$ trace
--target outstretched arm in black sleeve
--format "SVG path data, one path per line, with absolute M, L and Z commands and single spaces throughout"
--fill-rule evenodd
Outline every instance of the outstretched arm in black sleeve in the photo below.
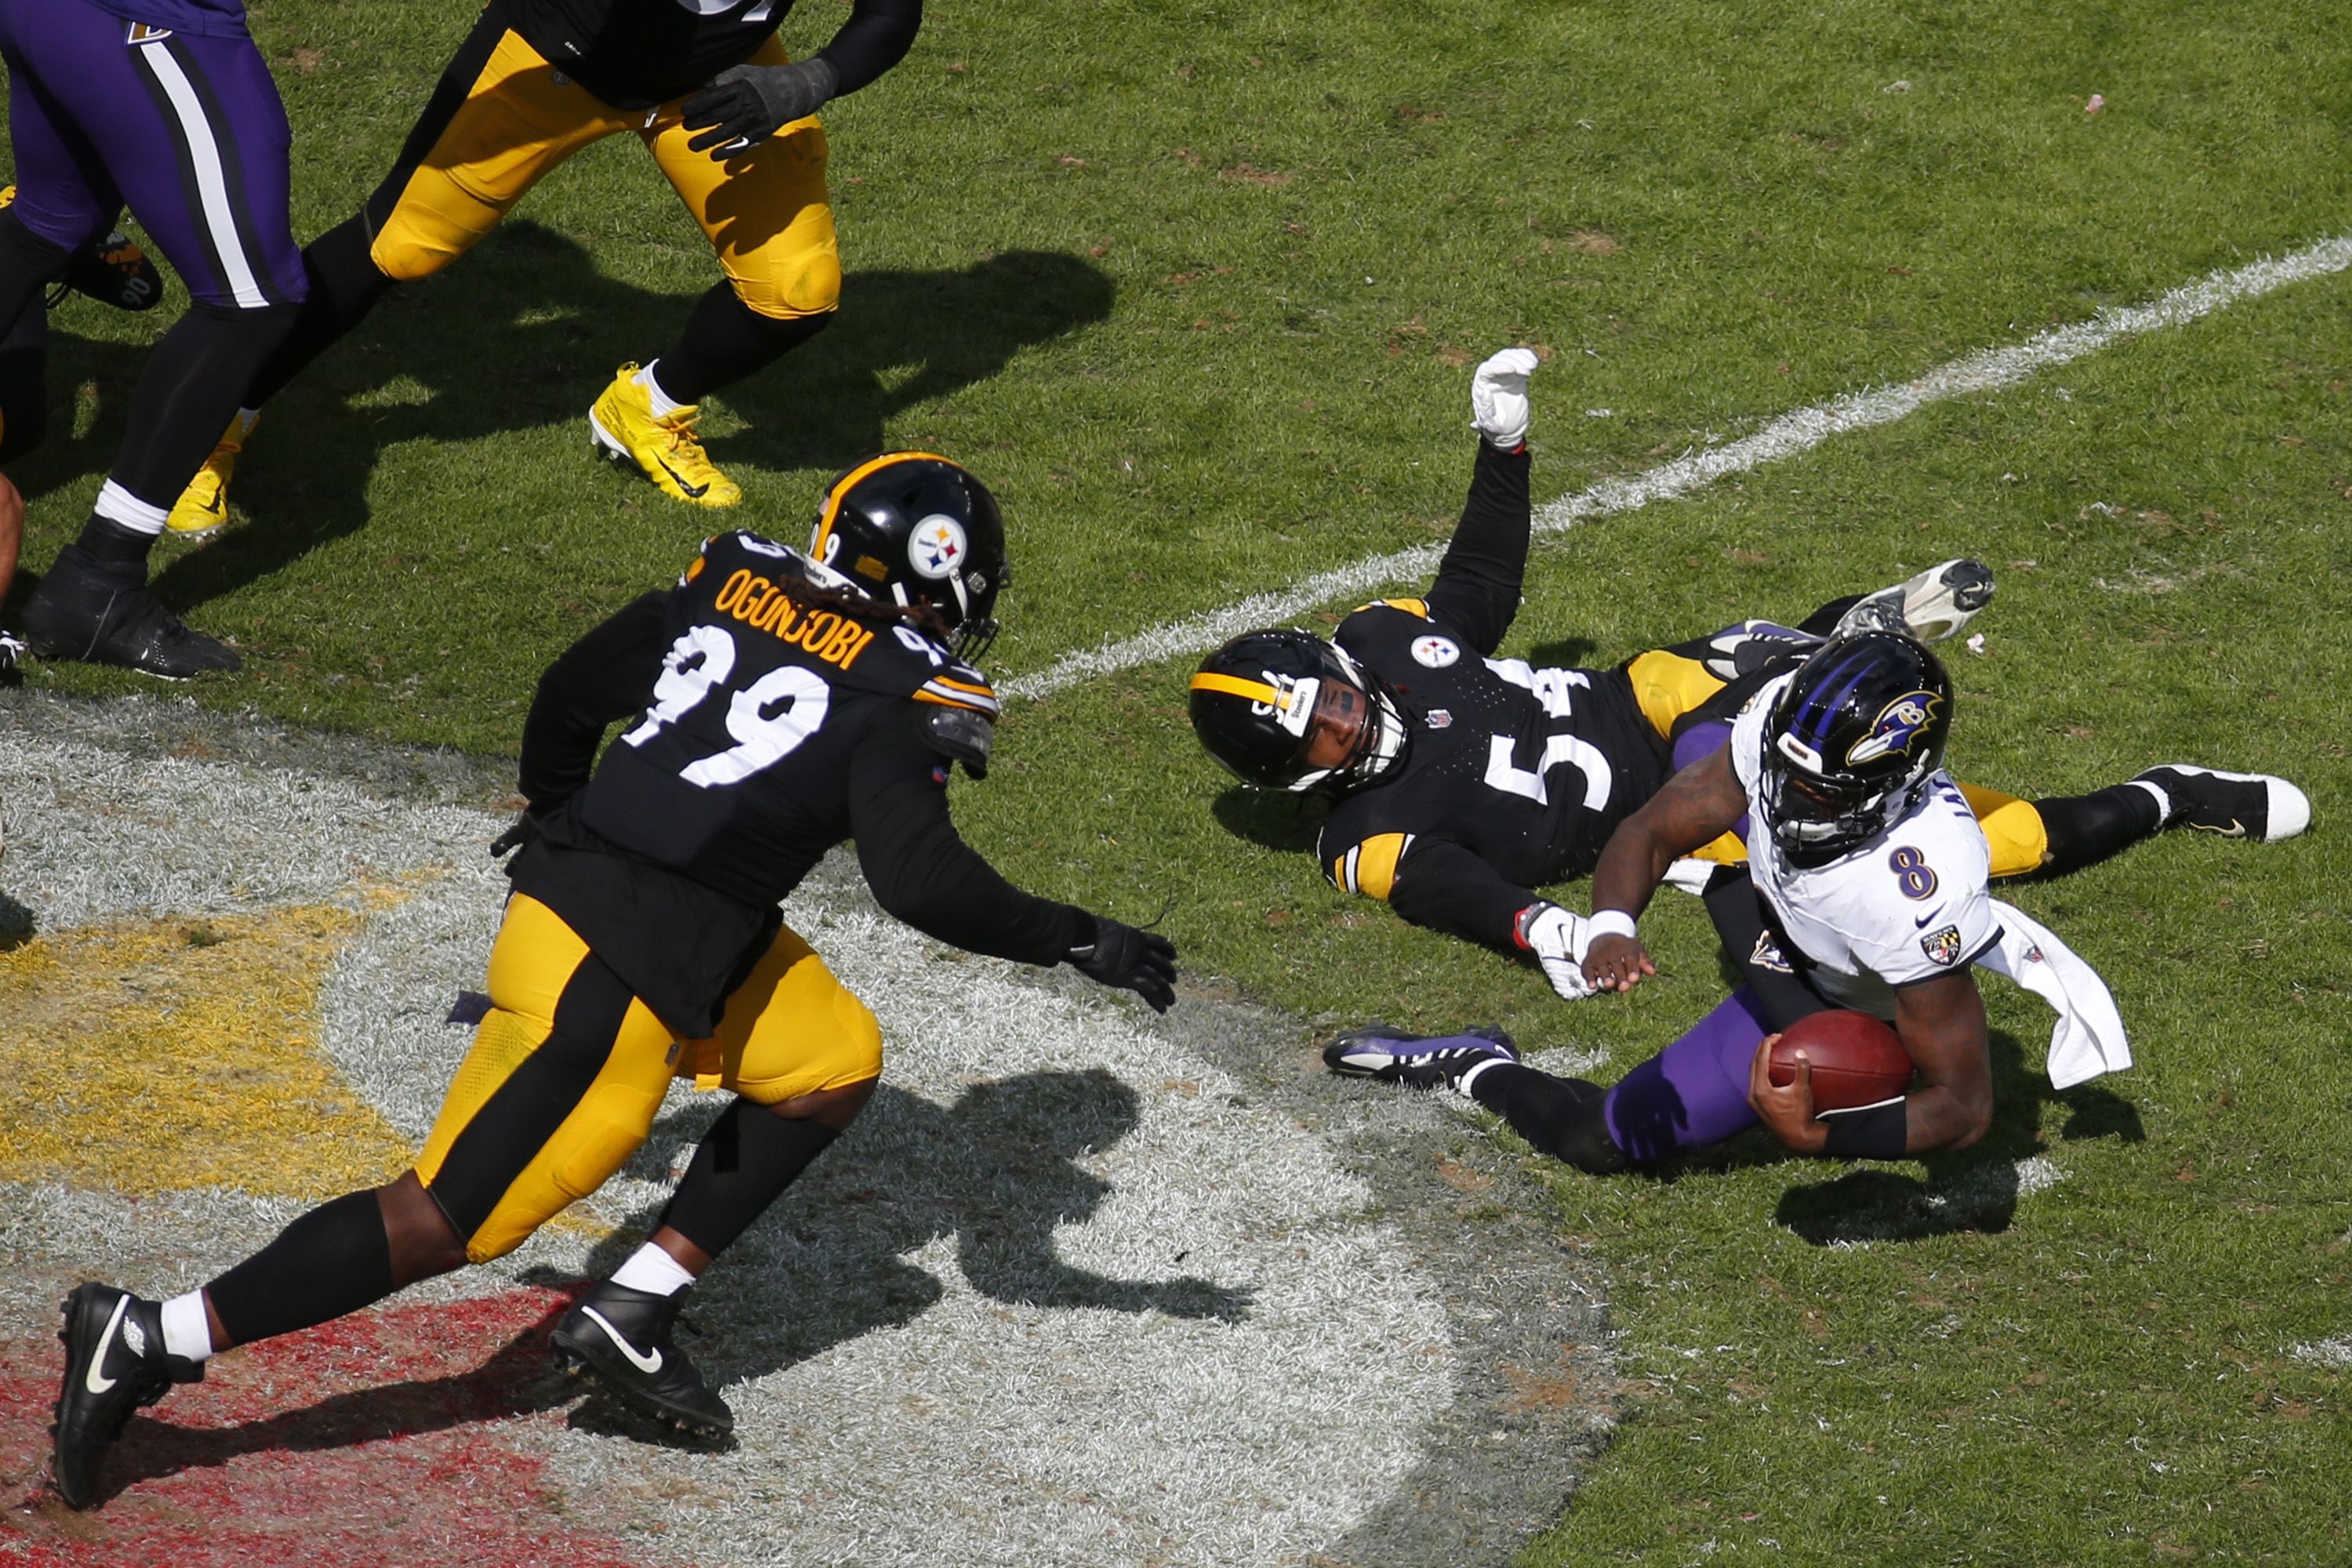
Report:
M 650 703 L 670 639 L 667 621 L 667 592 L 645 594 L 579 639 L 543 672 L 523 730 L 519 787 L 535 812 L 551 808 L 587 783 L 605 729 L 614 722 L 639 712 Z
M 1046 966 L 1060 963 L 1093 933 L 1093 921 L 1081 910 L 1034 896 L 1013 887 L 961 838 L 949 814 L 945 786 L 948 760 L 927 738 L 923 714 L 912 705 L 875 725 L 851 761 L 852 824 L 861 868 L 877 901 L 887 912 L 942 942 L 972 952 Z
M 1515 951 L 1514 924 L 1519 911 L 1539 901 L 1539 895 L 1504 878 L 1485 858 L 1461 844 L 1444 839 L 1418 837 L 1399 863 L 1388 900 L 1397 914 L 1412 923 L 1471 940 L 1502 952 Z
M 1507 453 L 1480 439 L 1470 491 L 1461 519 L 1426 600 L 1433 613 L 1462 635 L 1481 657 L 1492 655 L 1513 621 L 1520 600 L 1530 537 L 1529 460 L 1524 448 Z

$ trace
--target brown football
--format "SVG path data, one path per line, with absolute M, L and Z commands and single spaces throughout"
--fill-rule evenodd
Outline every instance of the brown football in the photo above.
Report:
M 1906 1093 L 1915 1068 L 1894 1029 L 1874 1016 L 1858 1011 L 1832 1010 L 1809 1015 L 1787 1028 L 1773 1047 L 1768 1068 L 1770 1082 L 1784 1087 L 1794 1079 L 1793 1054 L 1801 1047 L 1811 1066 L 1811 1086 L 1817 1111 L 1871 1105 Z

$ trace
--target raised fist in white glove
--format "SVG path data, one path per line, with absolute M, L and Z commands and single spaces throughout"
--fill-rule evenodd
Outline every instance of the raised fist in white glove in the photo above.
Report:
M 1493 354 L 1475 368 L 1472 389 L 1473 426 L 1487 442 L 1502 451 L 1513 451 L 1524 444 L 1530 424 L 1530 405 L 1527 394 L 1527 380 L 1538 365 L 1538 355 L 1527 348 L 1508 348 Z
M 1586 920 L 1548 901 L 1539 901 L 1520 910 L 1514 922 L 1514 934 L 1519 945 L 1534 953 L 1554 991 L 1563 999 L 1578 1000 L 1594 994 L 1583 973 L 1583 962 L 1591 936 Z

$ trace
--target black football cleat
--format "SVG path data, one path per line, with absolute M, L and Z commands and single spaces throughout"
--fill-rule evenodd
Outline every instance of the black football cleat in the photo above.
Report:
M 604 1386 L 638 1412 L 707 1438 L 730 1436 L 735 1420 L 729 1406 L 709 1388 L 693 1364 L 673 1342 L 672 1329 L 680 1322 L 687 1289 L 665 1296 L 620 1286 L 608 1280 L 593 1287 L 560 1321 L 551 1337 L 555 1364 L 571 1374 L 592 1372 Z M 698 1332 L 689 1320 L 684 1326 Z
M 2305 831 L 2311 820 L 2311 802 L 2302 790 L 2286 780 L 2273 775 L 2231 773 L 2185 764 L 2171 764 L 2146 770 L 2132 782 L 2151 784 L 2171 803 L 2163 827 L 2186 827 L 2220 836 L 2268 843 L 2294 837 Z
M 1464 1074 L 1483 1062 L 1519 1060 L 1517 1050 L 1508 1036 L 1499 1029 L 1481 1026 L 1448 1037 L 1410 1035 L 1374 1022 L 1339 1035 L 1323 1051 L 1326 1065 L 1334 1074 L 1370 1078 L 1418 1089 L 1454 1087 Z
M 241 668 L 241 658 L 223 642 L 189 628 L 152 597 L 136 569 L 111 568 L 89 559 L 78 544 L 66 546 L 23 612 L 24 630 L 34 652 L 41 657 L 115 665 L 167 679 L 184 679 L 208 672 L 232 672 Z
M 68 1507 L 80 1510 L 98 1500 L 98 1474 L 107 1447 L 120 1436 L 133 1410 L 159 1401 L 173 1384 L 202 1381 L 203 1365 L 165 1352 L 159 1304 L 102 1284 L 83 1283 L 61 1305 L 66 1323 L 59 1336 L 66 1347 L 64 1373 L 54 1411 L 52 1468 L 55 1488 Z
M 1991 570 L 1975 560 L 1957 558 L 1928 568 L 1906 581 L 1864 596 L 1847 610 L 1835 627 L 1835 636 L 1875 630 L 1910 636 L 1924 644 L 1938 643 L 1958 635 L 1992 597 L 1995 586 Z

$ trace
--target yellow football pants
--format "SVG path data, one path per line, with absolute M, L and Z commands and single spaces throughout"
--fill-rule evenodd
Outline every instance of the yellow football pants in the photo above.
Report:
M 583 147 L 625 131 L 637 134 L 710 242 L 733 289 L 748 308 L 764 316 L 785 319 L 826 313 L 837 307 L 842 272 L 825 177 L 828 144 L 815 116 L 791 122 L 767 140 L 722 163 L 688 148 L 678 100 L 646 111 L 615 110 L 567 79 L 517 33 L 485 24 L 460 48 L 391 176 L 369 205 L 373 223 L 373 261 L 389 279 L 409 281 L 434 274 L 489 233 L 540 179 Z M 758 65 L 785 64 L 789 57 L 772 36 L 751 58 Z
M 509 900 L 488 964 L 491 1010 L 482 1020 L 416 1164 L 416 1173 L 464 1239 L 468 1258 L 479 1263 L 510 1251 L 569 1203 L 600 1187 L 646 1139 L 673 1077 L 693 1078 L 698 1089 L 724 1088 L 762 1105 L 874 1079 L 881 1070 L 881 1036 L 873 1015 L 790 928 L 782 929 L 748 979 L 730 996 L 715 1037 L 681 1041 L 639 1002 L 558 915 L 534 899 L 517 893 Z

